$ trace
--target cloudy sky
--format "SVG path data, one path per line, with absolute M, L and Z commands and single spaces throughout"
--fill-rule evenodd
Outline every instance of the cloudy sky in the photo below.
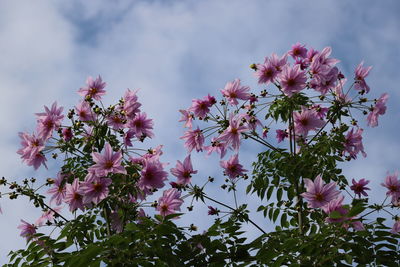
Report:
M 76 92 L 83 85 L 87 76 L 101 75 L 108 84 L 108 94 L 104 101 L 111 103 L 119 98 L 127 88 L 140 88 L 139 95 L 144 109 L 156 122 L 154 143 L 165 144 L 165 160 L 174 164 L 176 159 L 183 159 L 186 153 L 179 138 L 183 132 L 182 126 L 176 122 L 180 116 L 176 110 L 188 107 L 192 98 L 200 98 L 208 93 L 217 94 L 226 82 L 238 78 L 259 91 L 249 64 L 261 61 L 273 52 L 282 54 L 298 41 L 319 50 L 326 46 L 332 46 L 333 56 L 341 60 L 340 67 L 350 77 L 356 65 L 362 60 L 374 67 L 368 79 L 374 97 L 388 91 L 390 95 L 388 112 L 380 121 L 381 127 L 365 130 L 364 145 L 369 156 L 354 163 L 350 166 L 344 166 L 349 177 L 371 179 L 375 199 L 382 199 L 384 191 L 379 185 L 388 170 L 392 172 L 399 168 L 399 157 L 400 143 L 398 139 L 400 84 L 398 69 L 400 61 L 400 4 L 397 0 L 389 1 L 300 1 L 238 1 L 234 0 L 150 1 L 119 0 L 109 1 L 27 1 L 1 0 L 0 5 L 0 90 L 1 94 L 0 101 L 2 133 L 0 137 L 0 175 L 17 179 L 34 176 L 43 179 L 55 176 L 56 169 L 34 171 L 22 164 L 16 152 L 19 146 L 17 132 L 22 131 L 33 131 L 35 123 L 33 113 L 42 111 L 43 105 L 49 105 L 55 100 L 63 106 L 71 107 L 80 99 Z M 0 216 L 0 232 L 3 241 L 0 245 L 0 263 L 4 263 L 9 250 L 24 247 L 24 242 L 16 228 L 21 218 L 32 222 L 41 214 L 28 205 L 27 198 L 11 202 L 3 197 L 0 202 L 4 214 Z M 199 171 L 197 178 L 201 181 L 210 175 L 220 175 L 216 168 L 209 168 L 203 156 L 195 156 L 195 164 Z M 250 163 L 255 156 L 253 150 L 249 149 L 241 154 Z

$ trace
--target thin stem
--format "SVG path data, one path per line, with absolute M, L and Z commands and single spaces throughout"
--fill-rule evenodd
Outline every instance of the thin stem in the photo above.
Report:
M 235 209 L 223 203 L 213 199 L 203 194 L 203 197 L 218 204 L 227 208 L 233 211 L 235 211 Z M 266 234 L 266 232 L 254 222 L 249 218 L 247 218 L 247 221 L 250 223 L 258 229 L 264 234 Z
M 108 236 L 111 236 L 110 226 L 109 224 L 108 215 L 106 210 L 104 207 L 103 211 L 105 220 L 106 220 L 106 224 L 107 232 Z
M 271 149 L 278 152 L 280 151 L 269 143 L 263 140 L 257 139 L 254 137 L 248 134 L 244 133 L 241 133 L 245 136 L 251 139 L 252 139 L 257 142 L 265 146 L 266 146 Z

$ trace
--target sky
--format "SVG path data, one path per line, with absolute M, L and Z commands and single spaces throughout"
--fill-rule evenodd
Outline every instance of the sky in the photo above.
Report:
M 174 166 L 176 159 L 183 160 L 186 152 L 179 137 L 183 135 L 182 125 L 177 122 L 180 117 L 178 110 L 189 107 L 193 98 L 200 98 L 208 93 L 216 95 L 227 82 L 237 78 L 257 91 L 260 89 L 249 65 L 262 60 L 273 52 L 280 54 L 287 52 L 294 43 L 300 42 L 319 50 L 330 45 L 333 50 L 332 56 L 341 60 L 339 66 L 350 78 L 355 67 L 363 60 L 374 67 L 367 80 L 371 88 L 371 95 L 377 97 L 386 91 L 390 95 L 387 114 L 379 120 L 380 127 L 369 129 L 363 121 L 364 145 L 368 157 L 343 166 L 348 178 L 366 178 L 371 180 L 373 199 L 382 200 L 386 191 L 379 185 L 387 173 L 399 169 L 398 153 L 400 145 L 397 135 L 399 128 L 399 103 L 400 98 L 398 66 L 400 62 L 400 2 L 396 0 L 375 1 L 371 0 L 340 1 L 336 0 L 318 1 L 216 0 L 186 1 L 127 1 L 123 0 L 105 1 L 24 1 L 2 0 L 0 4 L 0 93 L 0 121 L 2 128 L 0 139 L 0 176 L 19 180 L 33 176 L 44 180 L 57 174 L 56 163 L 49 168 L 36 171 L 22 164 L 16 152 L 19 147 L 18 131 L 34 131 L 35 123 L 34 114 L 55 101 L 68 108 L 76 104 L 80 97 L 75 93 L 84 83 L 87 76 L 101 75 L 108 85 L 105 102 L 111 104 L 118 100 L 127 88 L 140 89 L 138 95 L 146 113 L 154 119 L 156 136 L 152 144 L 164 144 L 164 160 Z M 17 227 L 20 219 L 34 222 L 41 213 L 29 205 L 26 198 L 11 202 L 5 197 L 0 200 L 3 213 L 0 217 L 0 263 L 5 263 L 8 251 L 24 247 L 26 241 L 20 237 Z M 201 185 L 209 175 L 222 178 L 216 158 L 205 160 L 203 155 L 193 155 L 194 165 L 200 171 L 196 178 Z M 246 143 L 247 149 L 240 153 L 249 170 L 259 147 Z M 203 216 L 207 209 L 199 207 L 187 220 L 197 215 Z M 270 223 L 255 215 L 266 228 L 271 227 Z M 256 201 L 242 194 L 240 201 Z M 218 194 L 218 186 L 210 188 L 211 193 Z M 200 226 L 206 227 L 209 221 L 200 221 Z M 220 196 L 227 201 L 232 201 L 228 196 Z

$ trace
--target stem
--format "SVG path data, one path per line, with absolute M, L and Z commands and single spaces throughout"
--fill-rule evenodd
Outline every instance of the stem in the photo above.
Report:
M 107 231 L 108 236 L 111 236 L 110 226 L 109 223 L 108 216 L 107 212 L 105 208 L 103 208 L 104 217 L 106 221 L 106 225 Z
M 235 209 L 223 203 L 213 199 L 203 194 L 203 197 L 218 204 L 227 208 L 233 211 L 235 211 Z M 246 220 L 262 232 L 264 234 L 268 234 L 265 231 L 249 218 Z
M 245 133 L 241 133 L 245 136 L 251 139 L 252 139 L 257 142 L 268 147 L 269 148 L 275 151 L 279 152 L 279 150 L 267 142 L 262 140 L 257 139 L 252 136 Z
M 291 107 L 289 117 L 289 128 L 290 142 L 291 156 L 292 154 L 294 161 L 296 158 L 296 136 L 294 124 L 293 110 Z M 297 214 L 298 216 L 299 233 L 303 235 L 303 219 L 302 221 L 303 213 L 302 204 L 302 199 L 300 196 L 299 183 L 301 182 L 300 179 L 301 179 L 299 176 L 299 180 L 295 180 L 295 186 L 297 203 L 296 203 L 298 210 Z

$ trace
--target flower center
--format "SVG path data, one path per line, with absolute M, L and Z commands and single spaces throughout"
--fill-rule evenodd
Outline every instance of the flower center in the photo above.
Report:
M 316 193 L 315 198 L 315 200 L 319 201 L 323 201 L 324 199 L 324 198 L 323 194 L 320 193 Z
M 237 172 L 237 166 L 236 165 L 232 165 L 228 167 L 229 171 L 233 173 Z
M 89 90 L 89 94 L 92 96 L 96 94 L 98 92 L 97 88 L 93 87 L 92 86 Z
M 293 79 L 288 79 L 287 81 L 287 85 L 290 87 L 295 85 L 296 83 L 297 82 Z
M 114 116 L 113 119 L 114 122 L 118 124 L 122 122 L 121 118 L 117 117 L 119 116 Z
M 163 212 L 167 212 L 168 210 L 168 205 L 164 204 L 162 204 L 161 207 L 161 211 Z
M 53 124 L 54 125 L 52 121 L 50 120 L 48 120 L 45 124 L 45 126 L 48 128 L 46 129 L 50 129 L 53 128 Z
M 391 185 L 387 188 L 392 192 L 398 192 L 399 191 L 399 187 L 398 187 L 395 185 Z
M 97 192 L 101 192 L 103 187 L 102 188 L 102 184 L 98 183 L 95 183 L 93 186 L 94 191 Z
M 300 120 L 300 124 L 304 126 L 307 126 L 309 123 L 308 119 L 304 118 Z
M 272 77 L 273 73 L 272 69 L 268 68 L 270 69 L 265 70 L 264 72 L 264 76 L 268 77 Z
M 73 201 L 74 200 L 78 201 L 81 200 L 82 196 L 80 194 L 76 193 L 74 193 L 73 197 Z
M 142 122 L 140 120 L 136 120 L 134 123 L 135 127 L 140 128 L 142 127 Z
M 106 169 L 111 169 L 114 165 L 112 161 L 107 161 L 104 165 Z

